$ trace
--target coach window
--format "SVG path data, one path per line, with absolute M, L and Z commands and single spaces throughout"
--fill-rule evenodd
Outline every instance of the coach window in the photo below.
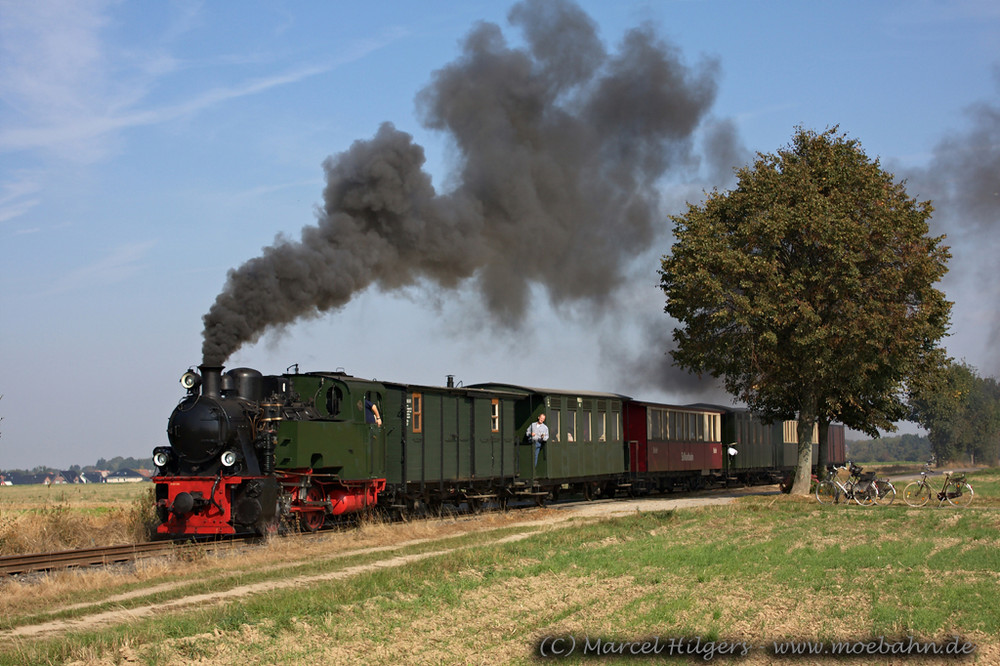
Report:
M 550 441 L 560 442 L 560 431 L 561 411 L 551 411 L 547 416 L 550 433 Z
M 491 433 L 498 433 L 500 429 L 500 414 L 499 399 L 492 399 L 491 404 Z
M 412 393 L 412 401 L 413 433 L 422 433 L 422 394 L 418 393 Z
M 584 411 L 581 413 L 580 432 L 580 441 L 591 441 L 591 411 Z
M 606 432 L 606 406 L 602 403 L 599 407 L 599 411 L 595 417 L 594 424 L 595 434 L 597 441 L 603 442 L 607 441 Z
M 565 425 L 566 439 L 567 442 L 576 442 L 576 411 L 573 410 L 568 411 Z

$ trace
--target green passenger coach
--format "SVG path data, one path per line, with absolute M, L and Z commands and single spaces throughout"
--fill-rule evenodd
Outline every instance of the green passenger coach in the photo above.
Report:
M 505 489 L 510 487 L 517 472 L 515 454 L 517 441 L 516 402 L 519 396 L 503 391 L 458 387 L 440 387 L 387 384 L 386 403 L 387 418 L 386 479 L 394 495 L 394 505 L 414 510 L 425 506 L 433 509 L 446 502 L 467 502 L 474 507 L 486 500 L 506 501 Z
M 582 391 L 567 391 L 498 384 L 489 384 L 476 387 L 507 390 L 520 396 L 515 410 L 518 433 L 517 472 L 519 480 L 543 494 L 550 493 L 556 498 L 561 489 L 581 492 L 587 497 L 613 493 L 616 488 L 625 483 L 627 452 L 624 440 L 622 403 L 626 398 L 620 394 Z M 536 465 L 534 459 L 534 447 L 527 435 L 528 428 L 544 412 L 550 440 L 541 447 Z

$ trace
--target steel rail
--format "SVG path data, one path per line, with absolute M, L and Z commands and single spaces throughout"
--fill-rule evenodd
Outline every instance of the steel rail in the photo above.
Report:
M 198 548 L 208 546 L 227 548 L 244 543 L 243 538 L 228 541 L 196 542 L 160 541 L 104 547 L 86 548 L 72 550 L 4 556 L 0 557 L 0 576 L 5 576 L 54 570 L 74 567 L 105 566 L 112 564 L 132 562 L 141 559 L 175 552 L 179 549 Z

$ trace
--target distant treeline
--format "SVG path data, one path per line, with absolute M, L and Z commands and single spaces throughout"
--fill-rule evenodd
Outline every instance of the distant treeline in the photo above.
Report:
M 931 458 L 931 443 L 927 437 L 911 434 L 860 441 L 850 441 L 846 442 L 847 459 L 857 462 L 879 462 L 902 461 L 924 462 Z
M 108 471 L 113 472 L 124 470 L 151 469 L 152 465 L 151 458 L 138 458 L 117 456 L 109 460 L 101 457 L 95 464 L 82 467 L 78 465 L 72 465 L 66 470 L 76 472 Z M 37 474 L 56 471 L 67 471 L 46 466 L 39 466 L 29 470 L 16 469 L 0 470 L 4 472 L 18 474 Z

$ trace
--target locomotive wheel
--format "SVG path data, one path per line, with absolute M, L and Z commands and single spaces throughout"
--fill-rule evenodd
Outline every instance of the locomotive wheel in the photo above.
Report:
M 325 516 L 321 511 L 315 510 L 310 510 L 312 511 L 301 512 L 299 516 L 299 523 L 301 530 L 309 532 L 316 532 L 322 527 L 325 521 Z
M 324 525 L 326 518 L 325 510 L 320 509 L 300 512 L 299 517 L 299 525 L 304 531 L 315 532 L 320 529 Z M 304 500 L 312 502 L 321 502 L 326 499 L 324 490 L 318 485 L 314 484 L 309 489 Z

